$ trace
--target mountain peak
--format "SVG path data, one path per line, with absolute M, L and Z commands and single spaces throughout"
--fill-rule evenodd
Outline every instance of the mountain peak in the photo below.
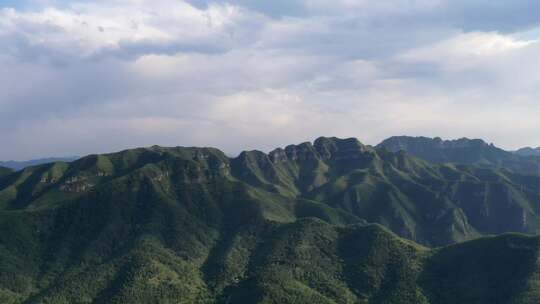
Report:
M 332 145 L 341 148 L 360 148 L 365 146 L 356 138 L 348 138 L 326 137 L 320 137 L 315 140 L 313 144 L 315 147 L 319 147 Z
M 354 138 L 347 138 L 343 139 L 335 137 L 318 137 L 314 142 L 314 146 L 320 155 L 325 158 L 329 158 L 333 155 L 337 153 L 347 153 L 366 152 L 366 147 L 358 139 Z

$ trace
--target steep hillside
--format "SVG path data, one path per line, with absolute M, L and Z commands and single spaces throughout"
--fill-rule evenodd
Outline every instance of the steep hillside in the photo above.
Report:
M 511 235 L 473 241 L 445 248 L 430 250 L 401 239 L 378 225 L 338 227 L 313 219 L 300 220 L 293 223 L 279 223 L 256 218 L 248 219 L 241 215 L 236 225 L 206 225 L 187 220 L 178 208 L 159 204 L 148 206 L 109 205 L 91 213 L 89 205 L 82 208 L 72 207 L 50 216 L 48 221 L 22 216 L 15 219 L 1 222 L 3 251 L 0 266 L 0 300 L 4 303 L 287 303 L 534 303 L 540 302 L 538 258 L 539 238 Z
M 422 159 L 432 163 L 454 163 L 511 169 L 516 172 L 530 174 L 540 174 L 540 158 L 536 158 L 522 157 L 521 155 L 503 150 L 485 142 L 479 139 L 470 139 L 464 138 L 456 140 L 443 140 L 439 138 L 416 137 L 404 136 L 397 136 L 386 139 L 377 146 L 378 149 L 385 149 L 392 152 L 404 151 L 411 155 Z

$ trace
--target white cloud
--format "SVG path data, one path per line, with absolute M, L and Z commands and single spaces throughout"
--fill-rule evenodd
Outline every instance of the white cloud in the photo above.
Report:
M 484 10 L 478 10 L 479 2 L 449 1 L 286 1 L 266 2 L 243 0 L 221 2 L 157 0 L 116 0 L 66 3 L 46 2 L 35 10 L 0 9 L 0 131 L 8 149 L 0 149 L 0 159 L 103 152 L 144 145 L 213 145 L 234 154 L 241 149 L 263 149 L 312 139 L 318 136 L 356 136 L 366 143 L 375 144 L 386 136 L 402 134 L 454 137 L 482 137 L 511 148 L 523 145 L 540 145 L 538 130 L 540 65 L 539 46 L 533 33 L 539 32 L 533 15 L 524 15 L 520 22 L 505 19 L 498 6 L 485 2 Z M 522 2 L 520 9 L 535 7 L 535 2 Z
M 459 60 L 466 62 L 470 61 L 490 59 L 495 56 L 505 55 L 510 52 L 522 49 L 534 43 L 534 41 L 516 39 L 508 35 L 504 35 L 494 32 L 470 32 L 468 33 L 459 33 L 454 36 L 442 41 L 439 41 L 431 45 L 411 50 L 401 55 L 402 59 L 420 62 L 442 62 L 450 60 L 455 61 Z
M 256 26 L 257 16 L 247 15 L 241 8 L 226 4 L 214 4 L 204 9 L 199 9 L 181 1 L 161 0 L 153 1 L 151 6 L 147 1 L 113 1 L 109 4 L 97 3 L 75 3 L 65 8 L 48 7 L 38 12 L 20 12 L 10 8 L 0 9 L 0 36 L 4 40 L 15 39 L 23 42 L 25 48 L 37 48 L 59 54 L 86 58 L 106 52 L 117 52 L 121 55 L 131 49 L 143 48 L 148 52 L 164 52 L 169 48 L 190 49 L 212 52 L 218 50 L 225 50 L 233 46 L 236 42 L 245 38 L 238 29 L 246 25 Z M 16 56 L 21 54 L 15 49 L 11 53 Z

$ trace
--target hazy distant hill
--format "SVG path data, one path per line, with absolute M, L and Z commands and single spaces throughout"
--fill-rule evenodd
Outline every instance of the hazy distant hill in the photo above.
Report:
M 536 148 L 527 147 L 518 150 L 513 153 L 515 153 L 522 156 L 540 156 L 540 147 Z
M 0 161 L 0 166 L 10 168 L 17 171 L 23 169 L 27 167 L 33 166 L 50 163 L 63 161 L 66 162 L 70 162 L 75 160 L 79 158 L 80 157 L 60 157 L 56 158 L 47 158 L 39 159 L 24 161 Z
M 540 174 L 540 157 L 525 157 L 499 148 L 480 139 L 473 139 L 463 138 L 455 140 L 443 140 L 439 138 L 400 136 L 397 136 L 386 139 L 375 147 L 380 148 L 384 148 L 392 152 L 404 151 L 411 155 L 433 163 L 453 163 L 484 166 L 514 170 L 516 172 L 530 174 Z
M 540 176 L 524 175 L 506 170 L 454 164 L 431 164 L 402 152 L 391 152 L 366 146 L 355 139 L 320 138 L 313 142 L 280 148 L 268 153 L 247 150 L 234 159 L 213 148 L 157 147 L 133 149 L 111 154 L 86 156 L 71 163 L 60 162 L 31 167 L 0 178 L 0 303 L 433 303 L 540 303 L 540 273 L 538 265 L 540 238 L 515 234 L 475 239 L 483 235 L 510 232 L 540 232 Z M 446 245 L 474 239 L 475 240 L 430 250 L 409 240 L 428 246 Z

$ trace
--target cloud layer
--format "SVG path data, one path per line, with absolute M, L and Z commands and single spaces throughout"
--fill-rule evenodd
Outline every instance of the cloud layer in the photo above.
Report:
M 439 0 L 349 1 L 295 0 L 289 1 L 113 0 L 109 1 L 30 1 L 5 4 L 0 10 L 0 130 L 2 137 L 1 159 L 21 159 L 45 156 L 83 154 L 156 144 L 217 146 L 232 154 L 244 149 L 267 149 L 289 143 L 310 140 L 319 135 L 354 136 L 372 145 L 387 136 L 404 134 L 450 137 L 481 137 L 508 148 L 540 144 L 539 121 L 540 39 L 540 3 L 536 1 L 461 1 Z

